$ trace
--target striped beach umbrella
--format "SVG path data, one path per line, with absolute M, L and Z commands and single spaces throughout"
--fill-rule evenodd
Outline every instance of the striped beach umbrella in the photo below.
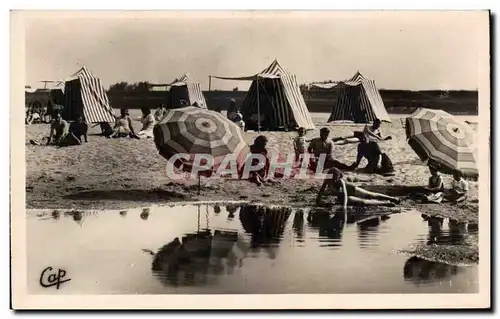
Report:
M 244 164 L 249 148 L 243 137 L 242 130 L 234 123 L 229 120 L 220 113 L 197 107 L 184 107 L 182 108 L 168 110 L 165 116 L 154 126 L 154 141 L 160 154 L 169 161 L 174 155 L 182 153 L 188 155 L 189 159 L 181 159 L 174 162 L 175 167 L 181 168 L 185 171 L 191 171 L 193 167 L 196 154 L 211 155 L 214 161 L 212 166 L 204 160 L 201 164 L 209 164 L 211 170 L 206 170 L 199 173 L 205 176 L 211 176 L 219 167 L 228 154 L 234 154 L 239 169 Z
M 467 176 L 478 176 L 477 159 L 477 150 L 476 135 L 473 129 L 469 125 L 446 112 L 441 110 L 434 110 L 423 108 L 419 108 L 406 119 L 406 134 L 409 144 L 412 148 L 422 160 L 431 160 L 439 164 L 438 169 L 445 173 L 450 173 L 454 170 L 458 170 Z

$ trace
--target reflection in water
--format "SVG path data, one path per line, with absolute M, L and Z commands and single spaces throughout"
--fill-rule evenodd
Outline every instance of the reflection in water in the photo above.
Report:
M 150 208 L 143 208 L 141 215 L 140 213 L 140 218 L 144 220 L 147 220 L 149 218 L 150 214 Z
M 336 247 L 341 245 L 342 234 L 346 220 L 346 213 L 342 208 L 332 213 L 328 210 L 318 209 L 313 209 L 308 215 L 308 226 L 314 229 L 318 229 L 320 239 L 321 237 L 330 239 L 327 243 L 320 246 L 330 247 Z
M 55 210 L 54 210 L 51 215 L 54 220 L 58 220 L 59 219 L 61 214 L 60 213 L 59 211 Z
M 358 222 L 357 225 L 358 232 L 357 233 L 357 237 L 359 244 L 360 248 L 366 248 L 372 246 L 377 246 L 377 236 L 379 232 L 379 228 L 381 223 L 381 219 L 380 216 L 374 216 L 367 219 Z
M 89 275 L 99 280 L 100 285 L 90 289 L 125 292 L 166 293 L 176 292 L 200 293 L 199 287 L 204 285 L 203 292 L 258 293 L 321 293 L 412 292 L 448 292 L 475 290 L 475 269 L 462 271 L 460 276 L 451 276 L 462 269 L 413 258 L 407 259 L 393 253 L 394 246 L 403 248 L 417 241 L 421 243 L 427 240 L 437 243 L 461 243 L 464 237 L 474 231 L 474 226 L 436 219 L 422 222 L 418 214 L 410 213 L 387 216 L 387 211 L 364 210 L 359 208 L 355 210 L 309 209 L 299 210 L 251 205 L 212 206 L 214 210 L 196 205 L 181 208 L 144 208 L 116 211 L 111 214 L 100 214 L 98 219 L 89 217 L 97 212 L 67 211 L 46 211 L 29 224 L 29 253 L 35 281 L 39 276 L 39 265 L 47 262 L 51 250 L 54 264 L 67 264 L 83 273 L 97 269 Z M 55 249 L 49 250 L 57 237 L 66 238 L 71 235 L 79 249 L 70 255 L 57 253 L 66 249 L 64 240 L 56 240 Z M 371 253 L 356 248 L 371 245 Z M 443 285 L 439 280 L 449 280 L 455 286 Z M 405 282 L 400 276 L 403 267 Z M 127 246 L 123 248 L 123 242 L 128 240 Z M 152 256 L 140 253 L 141 249 Z M 94 265 L 93 260 L 102 261 Z
M 455 275 L 459 272 L 459 267 L 450 265 L 443 263 L 430 261 L 426 260 L 416 257 L 411 257 L 405 263 L 403 271 L 404 279 L 413 283 L 417 284 L 441 281 L 446 280 Z
M 304 234 L 305 236 L 304 227 L 304 214 L 303 210 L 300 210 L 294 213 L 293 225 L 292 227 L 295 233 L 298 242 L 304 242 Z
M 215 214 L 219 214 L 221 211 L 221 207 L 217 204 L 215 204 L 213 208 Z
M 427 243 L 429 244 L 446 245 L 459 245 L 464 244 L 468 235 L 477 233 L 472 229 L 468 228 L 466 223 L 459 222 L 455 220 L 449 219 L 447 225 L 448 223 L 448 229 L 443 231 L 444 219 L 439 217 L 426 217 L 427 222 L 429 231 Z
M 225 273 L 232 274 L 238 263 L 239 258 L 233 248 L 238 239 L 238 234 L 234 231 L 227 231 L 217 230 L 212 234 L 211 230 L 206 229 L 192 233 L 185 234 L 182 238 L 182 242 L 177 237 L 169 243 L 163 246 L 154 256 L 152 264 L 152 270 L 154 275 L 161 280 L 162 284 L 175 286 L 182 285 L 203 285 Z
M 227 221 L 232 221 L 234 218 L 237 211 L 239 207 L 238 205 L 227 205 L 226 209 L 228 213 Z
M 251 248 L 255 251 L 259 251 L 261 247 L 266 249 L 270 258 L 274 259 L 276 256 L 277 247 L 281 240 L 283 235 L 286 223 L 291 213 L 291 209 L 287 208 L 275 208 L 253 205 L 246 205 L 240 208 L 239 219 L 244 230 L 251 235 Z

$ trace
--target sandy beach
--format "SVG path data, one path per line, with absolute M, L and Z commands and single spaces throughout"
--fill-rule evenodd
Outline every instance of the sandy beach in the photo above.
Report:
M 92 208 L 99 209 L 143 206 L 152 203 L 158 204 L 185 201 L 214 200 L 243 200 L 268 204 L 298 206 L 312 206 L 322 180 L 311 179 L 279 180 L 276 183 L 259 187 L 247 181 L 224 179 L 210 179 L 202 178 L 202 188 L 201 195 L 197 195 L 197 180 L 172 181 L 168 178 L 165 171 L 167 161 L 159 155 L 152 140 L 118 139 L 109 139 L 93 135 L 99 133 L 99 127 L 89 129 L 89 141 L 83 145 L 63 148 L 30 145 L 29 139 L 40 139 L 49 134 L 49 124 L 26 125 L 26 202 L 28 208 Z M 395 176 L 385 177 L 352 172 L 346 173 L 346 177 L 357 185 L 391 195 L 405 196 L 406 186 L 426 185 L 428 177 L 428 169 L 407 144 L 402 126 L 398 116 L 393 116 L 393 123 L 383 123 L 382 130 L 383 135 L 391 135 L 394 139 L 380 143 L 383 151 L 389 154 L 395 167 Z M 402 206 L 415 208 L 426 214 L 435 215 L 466 221 L 477 221 L 478 209 L 477 203 L 478 183 L 471 180 L 471 197 L 468 203 L 458 206 L 426 204 L 422 205 L 406 200 L 402 202 Z M 308 133 L 306 138 L 319 137 L 319 129 L 324 126 L 331 128 L 331 137 L 351 135 L 353 131 L 362 129 L 362 125 L 333 125 L 326 122 L 326 113 L 313 113 L 313 119 L 317 126 L 316 130 Z M 292 139 L 296 136 L 296 132 L 261 132 L 269 138 L 268 148 L 272 152 L 284 153 L 293 150 Z M 356 144 L 336 146 L 335 152 L 337 160 L 350 165 L 356 158 Z M 245 132 L 245 139 L 250 144 L 259 132 Z M 135 119 L 140 116 L 140 110 L 131 110 L 131 116 Z M 452 177 L 444 175 L 445 185 L 450 185 Z M 136 129 L 140 128 L 140 122 L 134 122 Z M 364 166 L 367 160 L 363 160 L 360 167 Z

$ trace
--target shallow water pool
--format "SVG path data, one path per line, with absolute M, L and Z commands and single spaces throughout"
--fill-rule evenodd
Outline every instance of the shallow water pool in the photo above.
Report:
M 477 236 L 475 228 L 449 225 L 445 220 L 441 229 L 432 228 L 415 212 L 402 212 L 388 216 L 372 211 L 349 211 L 347 216 L 340 212 L 276 209 L 254 206 L 185 205 L 185 206 L 139 208 L 125 211 L 87 211 L 73 212 L 41 210 L 29 210 L 27 221 L 28 275 L 28 292 L 33 293 L 64 294 L 83 294 L 258 293 L 476 293 L 478 289 L 478 267 L 463 268 L 425 261 L 394 253 L 395 249 L 407 248 L 411 244 L 431 242 L 458 244 L 468 236 Z M 61 284 L 58 290 L 55 286 L 45 288 L 40 285 L 42 271 L 50 266 L 53 273 L 62 268 L 70 281 Z M 41 280 L 47 283 L 49 270 Z

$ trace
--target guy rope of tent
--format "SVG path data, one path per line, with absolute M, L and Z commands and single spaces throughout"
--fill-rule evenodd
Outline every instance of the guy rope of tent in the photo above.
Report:
M 212 78 L 227 80 L 252 81 L 252 84 L 245 100 L 243 108 L 244 117 L 247 117 L 246 111 L 250 112 L 252 105 L 252 90 L 255 90 L 255 101 L 257 105 L 257 125 L 259 133 L 261 128 L 261 107 L 260 90 L 265 90 L 263 82 L 269 79 L 280 80 L 276 86 L 281 94 L 276 95 L 277 110 L 273 114 L 278 122 L 282 124 L 293 119 L 298 126 L 307 129 L 314 129 L 315 127 L 297 83 L 296 76 L 282 67 L 276 59 L 267 67 L 267 68 L 256 74 L 249 76 L 235 77 L 209 76 L 209 91 L 211 87 Z

